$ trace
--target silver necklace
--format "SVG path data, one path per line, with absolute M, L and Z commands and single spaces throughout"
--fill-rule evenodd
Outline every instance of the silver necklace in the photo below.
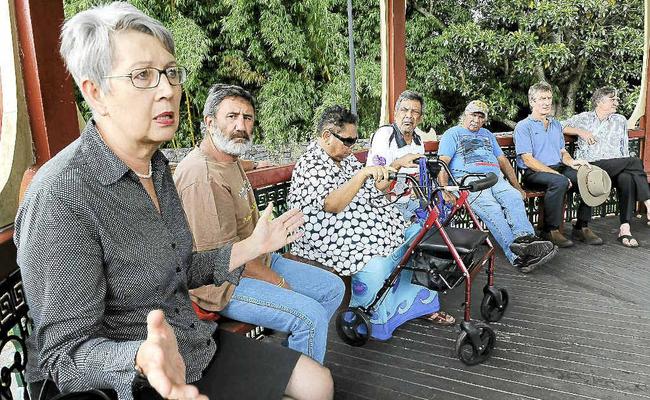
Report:
M 150 160 L 148 174 L 140 174 L 134 170 L 135 175 L 142 179 L 150 179 L 152 176 L 152 163 Z

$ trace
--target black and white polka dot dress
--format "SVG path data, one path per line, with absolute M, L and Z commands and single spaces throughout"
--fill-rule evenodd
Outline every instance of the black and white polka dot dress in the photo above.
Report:
M 372 257 L 390 255 L 403 241 L 404 222 L 397 209 L 387 201 L 375 187 L 372 179 L 367 180 L 348 206 L 341 212 L 335 214 L 323 211 L 324 200 L 331 192 L 344 184 L 363 167 L 352 154 L 337 165 L 316 141 L 310 144 L 306 151 L 297 162 L 294 169 L 288 199 L 289 207 L 301 209 L 305 216 L 305 235 L 292 245 L 292 253 L 321 263 L 334 269 L 341 275 L 351 275 L 361 270 Z

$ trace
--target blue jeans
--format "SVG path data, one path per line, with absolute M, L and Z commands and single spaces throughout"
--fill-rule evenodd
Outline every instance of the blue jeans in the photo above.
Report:
M 341 279 L 336 275 L 324 270 L 284 258 L 277 254 L 272 254 L 271 268 L 285 279 L 292 289 L 285 289 L 264 281 L 250 278 L 242 278 L 235 290 L 228 304 L 220 313 L 229 318 L 289 333 L 288 346 L 314 359 L 322 364 L 326 350 L 328 327 L 330 319 L 342 301 L 345 288 Z
M 397 202 L 393 204 L 400 212 L 406 222 L 408 223 L 412 222 L 411 220 L 415 215 L 415 211 L 420 205 L 419 200 L 415 199 L 410 199 L 405 202 Z
M 503 177 L 499 177 L 499 179 L 495 185 L 480 192 L 470 192 L 469 197 L 470 207 L 475 213 L 486 225 L 489 230 L 503 250 L 509 261 L 513 263 L 516 257 L 509 248 L 515 238 L 529 234 L 534 234 L 534 230 L 527 216 L 525 206 L 520 192 L 510 185 Z

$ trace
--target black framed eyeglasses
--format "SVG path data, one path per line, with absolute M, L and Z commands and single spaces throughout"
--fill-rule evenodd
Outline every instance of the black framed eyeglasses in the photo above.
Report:
M 358 138 L 359 137 L 350 138 L 342 137 L 336 133 L 330 130 L 330 133 L 340 141 L 346 146 L 348 147 L 352 147 L 357 142 Z
M 103 78 L 120 78 L 129 77 L 134 87 L 143 89 L 154 88 L 158 86 L 160 82 L 161 75 L 165 75 L 170 85 L 176 86 L 181 85 L 186 81 L 187 76 L 187 72 L 186 68 L 179 66 L 174 66 L 162 70 L 152 67 L 140 68 L 132 70 L 129 74 L 123 75 L 104 76 Z

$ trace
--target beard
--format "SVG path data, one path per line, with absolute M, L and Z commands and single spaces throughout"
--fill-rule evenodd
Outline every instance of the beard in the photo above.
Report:
M 226 136 L 220 129 L 216 128 L 210 133 L 213 142 L 216 148 L 225 153 L 234 156 L 238 157 L 244 154 L 250 149 L 252 145 L 252 141 L 247 136 L 246 138 L 239 136 L 235 138 L 231 138 Z M 237 142 L 238 139 L 244 139 L 244 142 Z

